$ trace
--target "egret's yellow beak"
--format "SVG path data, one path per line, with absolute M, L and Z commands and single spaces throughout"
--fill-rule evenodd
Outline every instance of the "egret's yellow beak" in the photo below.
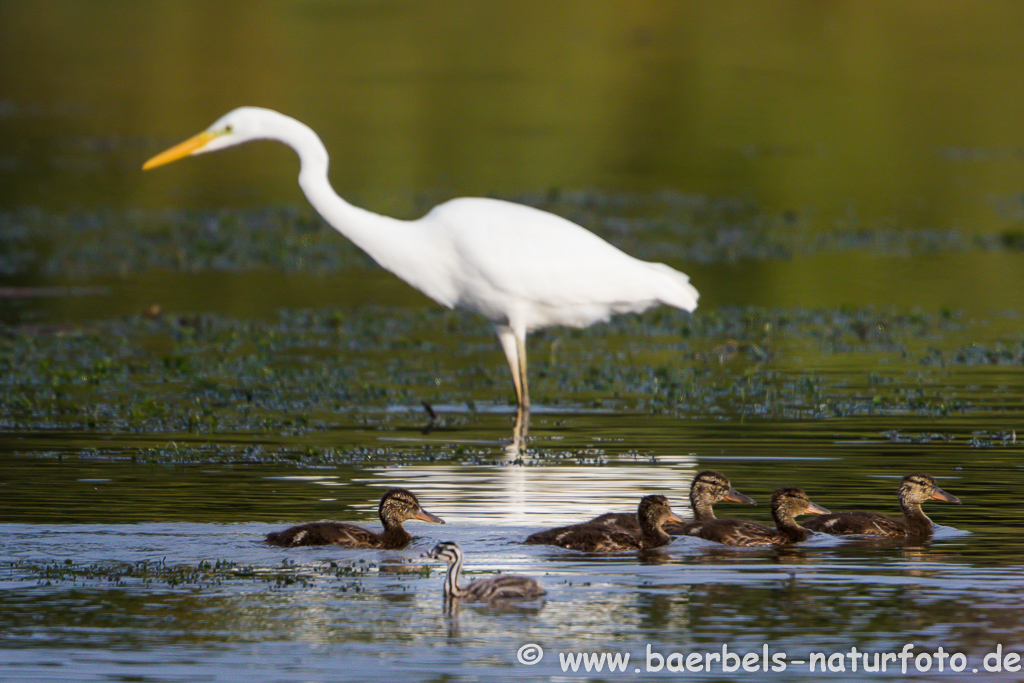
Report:
M 144 163 L 143 170 L 147 170 L 172 162 L 195 152 L 203 147 L 216 137 L 216 134 L 210 131 L 204 131 L 153 157 Z

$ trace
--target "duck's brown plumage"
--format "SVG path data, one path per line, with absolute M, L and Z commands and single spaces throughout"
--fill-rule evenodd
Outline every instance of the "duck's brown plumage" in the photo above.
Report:
M 795 521 L 796 517 L 809 512 L 827 514 L 827 510 L 811 502 L 801 489 L 793 487 L 787 487 L 776 490 L 771 496 L 771 512 L 776 524 L 774 529 L 752 521 L 733 519 L 717 519 L 701 522 L 692 522 L 684 527 L 685 534 L 732 546 L 763 546 L 780 545 L 799 542 L 806 539 L 811 533 Z
M 755 505 L 755 501 L 732 488 L 729 479 L 720 473 L 707 470 L 697 474 L 692 481 L 689 495 L 695 521 L 706 521 L 715 519 L 713 504 L 723 501 L 727 501 Z M 586 523 L 617 528 L 633 533 L 640 532 L 637 513 L 604 513 Z M 664 531 L 671 535 L 683 535 L 686 522 L 670 521 L 664 525 Z
M 315 522 L 294 526 L 279 532 L 269 533 L 265 539 L 268 544 L 283 547 L 326 545 L 336 545 L 354 548 L 400 549 L 409 543 L 413 537 L 402 527 L 402 522 L 412 519 L 444 524 L 443 520 L 422 509 L 415 494 L 403 488 L 392 488 L 382 496 L 379 506 L 379 516 L 384 529 L 380 534 L 353 524 L 327 521 Z
M 891 537 L 913 537 L 930 536 L 934 525 L 921 508 L 922 503 L 929 500 L 935 500 L 958 504 L 962 503 L 959 499 L 939 488 L 931 476 L 924 474 L 912 474 L 903 478 L 898 493 L 898 498 L 903 514 L 902 519 L 895 519 L 881 514 L 868 511 L 847 511 L 817 516 L 804 522 L 804 526 L 814 531 L 838 535 L 847 535 L 858 534 Z
M 682 522 L 680 518 L 673 514 L 667 498 L 662 495 L 651 495 L 643 497 L 638 506 L 637 515 L 639 522 L 637 531 L 631 531 L 607 525 L 595 524 L 589 522 L 556 528 L 532 534 L 523 543 L 551 545 L 587 552 L 616 552 L 647 549 L 663 546 L 671 541 L 671 536 L 664 531 L 663 527 L 667 521 Z
M 447 599 L 457 599 L 466 601 L 495 602 L 507 600 L 536 598 L 545 595 L 546 591 L 532 578 L 514 575 L 501 575 L 496 577 L 476 580 L 464 587 L 459 586 L 459 577 L 464 557 L 461 547 L 454 541 L 446 541 L 437 544 L 426 556 L 447 562 L 448 568 L 444 585 L 444 594 Z

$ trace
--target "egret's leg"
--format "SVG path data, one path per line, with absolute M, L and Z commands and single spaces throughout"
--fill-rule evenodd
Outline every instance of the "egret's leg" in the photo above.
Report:
M 512 377 L 518 407 L 523 408 L 523 393 L 522 377 L 520 367 L 519 345 L 515 335 L 510 327 L 503 325 L 495 325 L 495 329 L 511 370 Z
M 521 458 L 525 451 L 525 443 L 528 432 L 529 418 L 529 410 L 519 406 L 516 411 L 516 419 L 513 432 L 513 438 L 506 450 L 506 454 L 515 459 Z
M 519 374 L 519 384 L 521 388 L 521 393 L 519 397 L 519 405 L 521 409 L 528 412 L 530 408 L 530 403 L 528 385 L 527 362 L 525 342 L 525 332 L 521 335 L 515 335 L 517 353 Z

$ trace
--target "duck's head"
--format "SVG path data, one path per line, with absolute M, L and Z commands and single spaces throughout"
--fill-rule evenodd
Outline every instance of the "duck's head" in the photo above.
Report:
M 918 504 L 931 500 L 960 504 L 962 503 L 957 497 L 944 491 L 938 487 L 933 477 L 921 473 L 904 476 L 898 493 L 901 503 Z
M 423 521 L 444 524 L 444 520 L 422 509 L 416 496 L 409 490 L 402 488 L 392 488 L 382 496 L 379 507 L 379 515 L 382 522 L 385 526 L 397 524 L 410 519 L 415 519 Z
M 729 479 L 720 473 L 714 471 L 706 470 L 697 474 L 691 485 L 691 503 L 694 508 L 699 507 L 699 503 L 716 503 L 724 500 L 751 505 L 757 505 L 754 500 L 732 488 Z
M 830 514 L 830 511 L 812 502 L 802 489 L 794 487 L 783 487 L 772 493 L 771 504 L 773 516 L 777 519 L 791 519 L 804 514 Z
M 681 523 L 686 522 L 672 512 L 668 499 L 663 495 L 649 495 L 642 498 L 638 506 L 638 517 L 641 528 L 661 528 L 666 522 L 673 521 Z

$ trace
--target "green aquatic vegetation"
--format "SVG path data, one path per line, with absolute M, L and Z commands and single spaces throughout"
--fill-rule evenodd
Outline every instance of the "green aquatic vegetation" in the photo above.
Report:
M 998 234 L 998 241 L 1005 249 L 1020 251 L 1024 251 L 1024 231 L 1016 230 L 1008 230 Z
M 68 558 L 62 561 L 39 563 L 23 560 L 4 563 L 2 569 L 7 579 L 34 580 L 41 586 L 57 586 L 70 584 L 82 587 L 159 587 L 201 589 L 237 583 L 256 583 L 268 585 L 272 588 L 309 587 L 326 583 L 330 588 L 345 591 L 361 591 L 359 578 L 378 571 L 378 565 L 355 560 L 345 563 L 335 561 L 297 564 L 286 560 L 277 566 L 242 565 L 235 561 L 224 559 L 202 560 L 195 564 L 170 564 L 163 560 L 150 560 L 134 562 L 115 561 L 80 563 Z M 333 580 L 343 580 L 342 586 L 335 585 Z
M 1018 341 L 1014 343 L 1000 343 L 992 345 L 980 344 L 975 343 L 958 349 L 947 356 L 939 352 L 939 358 L 943 361 L 968 366 L 1001 365 L 1019 366 L 1024 365 L 1024 341 Z
M 305 206 L 237 211 L 99 211 L 64 214 L 28 209 L 0 213 L 0 274 L 11 276 L 37 271 L 48 277 L 91 278 L 161 270 L 191 273 L 260 270 L 322 274 L 372 266 L 370 260 Z M 511 199 L 559 214 L 582 225 L 639 258 L 682 263 L 734 263 L 742 260 L 779 261 L 822 253 L 865 252 L 900 256 L 943 252 L 992 251 L 1021 251 L 1020 230 L 1010 229 L 990 234 L 974 235 L 953 229 L 909 229 L 882 221 L 871 223 L 849 218 L 825 231 L 813 228 L 813 218 L 792 210 L 774 212 L 747 200 L 663 192 L 649 195 L 579 191 L 516 196 Z
M 930 432 L 915 434 L 908 434 L 898 430 L 888 430 L 882 432 L 882 436 L 895 443 L 923 444 L 936 443 L 950 443 L 956 440 L 956 435 L 949 433 Z
M 1004 431 L 978 430 L 973 432 L 968 440 L 968 445 L 973 448 L 988 448 L 998 446 L 1008 447 L 1017 445 L 1017 436 L 1015 430 Z
M 457 407 L 437 412 L 429 431 L 463 427 L 474 420 L 475 406 L 508 403 L 507 374 L 487 326 L 471 315 L 436 309 L 389 309 L 370 307 L 355 313 L 332 310 L 286 310 L 271 320 L 241 319 L 212 314 L 134 316 L 93 323 L 86 329 L 46 333 L 8 328 L 0 339 L 0 426 L 18 430 L 82 430 L 153 435 L 152 442 L 179 444 L 175 449 L 149 443 L 136 456 L 143 461 L 165 463 L 261 461 L 306 465 L 346 463 L 375 458 L 392 462 L 447 457 L 494 457 L 490 449 L 454 444 L 425 449 L 388 446 L 383 454 L 349 444 L 326 446 L 288 442 L 345 424 L 375 431 L 426 429 L 430 420 L 423 404 Z M 926 312 L 868 308 L 827 310 L 748 308 L 713 308 L 690 316 L 662 308 L 642 316 L 622 316 L 597 329 L 542 331 L 531 340 L 536 399 L 543 405 L 620 410 L 690 418 L 819 420 L 861 415 L 944 416 L 1000 407 L 990 397 L 1006 395 L 997 372 L 965 387 L 956 366 L 1014 367 L 1023 353 L 1019 341 L 963 345 L 973 326 L 954 311 Z M 226 434 L 256 435 L 260 449 L 208 446 Z
M 245 212 L 109 211 L 69 214 L 49 214 L 29 209 L 0 215 L 0 232 L 28 235 L 19 249 L 0 254 L 0 268 L 14 274 L 36 265 L 43 274 L 79 277 L 121 275 L 155 269 L 185 272 L 226 271 L 267 268 L 289 272 L 322 272 L 367 265 L 366 257 L 344 241 L 326 224 L 294 209 L 269 209 Z M 37 257 L 39 251 L 48 255 L 41 262 Z

